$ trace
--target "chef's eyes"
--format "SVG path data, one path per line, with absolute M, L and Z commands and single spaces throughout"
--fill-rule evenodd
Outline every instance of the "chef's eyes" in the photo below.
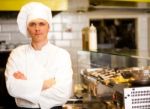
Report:
M 45 26 L 47 24 L 43 22 L 35 23 L 36 22 L 32 22 L 30 23 L 29 24 L 30 27 L 39 26 Z
M 45 24 L 47 23 L 42 22 L 38 24 L 41 26 L 47 25 Z

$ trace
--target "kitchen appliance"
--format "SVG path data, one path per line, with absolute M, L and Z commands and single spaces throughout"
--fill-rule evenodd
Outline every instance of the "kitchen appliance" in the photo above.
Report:
M 150 109 L 150 87 L 135 87 L 133 88 L 125 88 L 124 91 L 124 99 L 125 109 Z
M 123 79 L 119 73 L 114 70 L 116 69 L 102 68 L 92 68 L 90 69 L 86 69 L 81 71 L 81 76 L 83 84 L 86 84 L 88 87 L 89 93 L 93 96 L 101 97 L 104 96 L 112 96 L 113 93 L 117 90 L 117 91 L 122 93 L 123 91 L 122 92 L 123 87 L 127 87 L 128 86 L 125 86 L 129 84 L 124 84 L 122 83 L 126 83 L 128 79 Z
M 88 86 L 88 93 L 92 94 L 91 95 L 91 96 L 100 97 L 98 98 L 109 96 L 109 97 L 114 104 L 120 109 L 123 107 L 123 99 L 127 99 L 126 105 L 128 105 L 128 102 L 131 101 L 132 98 L 128 98 L 128 97 L 134 96 L 133 93 L 135 93 L 134 90 L 139 87 L 140 89 L 137 90 L 142 90 L 146 87 L 143 92 L 137 91 L 135 92 L 138 93 L 146 93 L 146 95 L 150 96 L 150 92 L 146 86 L 150 85 L 150 67 L 148 66 L 146 67 L 140 67 L 122 68 L 93 68 L 85 69 L 81 71 L 82 82 Z M 148 109 L 150 108 L 137 108 L 136 106 L 133 108 L 125 108 L 128 109 Z M 150 98 L 149 100 L 147 97 L 145 101 L 148 103 L 150 103 Z M 139 95 L 139 97 L 142 96 L 146 96 L 144 95 Z M 147 92 L 144 91 L 146 90 Z M 147 101 L 148 99 L 149 101 Z M 133 103 L 132 101 L 131 103 Z M 131 91 L 128 91 L 129 90 Z M 130 92 L 132 93 L 129 93 Z M 123 97 L 124 95 L 124 98 Z
M 117 72 L 116 69 L 110 68 L 92 68 L 88 69 L 85 69 L 81 71 L 81 75 L 83 84 L 86 84 L 88 88 L 88 92 L 92 99 L 94 97 L 101 99 L 103 99 L 107 104 L 115 107 L 115 109 L 122 109 L 123 105 L 123 89 L 124 87 L 128 87 L 129 86 L 125 84 L 121 84 L 125 81 L 118 80 L 120 77 L 120 72 Z M 117 78 L 116 80 L 117 82 L 115 83 L 114 84 L 115 80 L 113 80 L 113 78 Z M 121 82 L 120 83 L 116 83 L 119 82 Z

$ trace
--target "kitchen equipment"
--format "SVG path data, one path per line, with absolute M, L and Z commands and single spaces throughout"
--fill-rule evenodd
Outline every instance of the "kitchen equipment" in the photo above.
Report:
M 150 85 L 150 68 L 148 67 L 133 67 L 131 68 L 127 68 L 123 70 L 120 70 L 121 73 L 124 78 L 133 78 L 131 79 L 130 79 L 129 83 L 132 84 L 130 85 L 135 87 L 136 86 L 146 86 Z
M 105 83 L 103 83 L 105 78 L 106 79 L 108 78 L 108 74 L 107 76 L 101 76 L 103 77 L 99 76 L 103 74 L 100 74 L 104 72 L 104 68 L 88 68 L 90 69 L 85 69 L 81 70 L 81 79 L 83 84 L 87 85 L 88 91 L 89 94 L 90 92 L 91 96 L 95 96 L 98 97 L 104 95 L 108 95 L 109 93 L 109 96 L 112 92 L 111 88 L 110 88 L 103 84 Z
M 124 99 L 125 109 L 150 109 L 150 103 L 149 105 L 150 101 L 150 87 L 138 87 L 134 88 L 125 88 L 124 91 Z
M 119 72 L 116 71 L 116 69 L 110 68 L 88 68 L 90 69 L 85 69 L 81 71 L 82 82 L 88 86 L 88 93 L 92 96 L 90 97 L 95 97 L 101 99 L 105 98 L 105 100 L 109 102 L 108 105 L 111 104 L 111 109 L 122 109 L 123 105 L 123 88 L 128 86 L 126 86 L 121 84 L 122 85 L 118 84 L 113 84 L 113 83 L 111 84 L 111 79 L 115 78 L 120 76 Z M 110 82 L 110 83 L 107 84 L 107 82 Z M 117 80 L 118 79 L 120 78 L 117 78 Z M 113 107 L 115 108 L 112 108 Z

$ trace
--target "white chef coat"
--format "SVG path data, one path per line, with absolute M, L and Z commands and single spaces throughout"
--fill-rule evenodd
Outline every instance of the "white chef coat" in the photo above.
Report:
M 34 108 L 49 109 L 52 107 L 61 105 L 65 103 L 71 95 L 72 93 L 72 73 L 73 75 L 70 57 L 69 53 L 65 50 L 61 48 L 57 47 L 53 45 L 48 42 L 41 50 L 34 50 L 30 44 L 28 45 L 23 45 L 19 47 L 18 47 L 12 51 L 8 59 L 5 72 L 6 82 L 7 89 L 9 94 L 14 97 L 16 102 L 17 106 L 21 107 Z M 56 84 L 51 87 L 50 88 L 43 91 L 42 90 L 43 81 L 50 78 L 55 78 L 56 82 Z M 13 73 L 17 71 L 21 71 L 27 78 L 27 80 L 16 79 L 13 77 Z

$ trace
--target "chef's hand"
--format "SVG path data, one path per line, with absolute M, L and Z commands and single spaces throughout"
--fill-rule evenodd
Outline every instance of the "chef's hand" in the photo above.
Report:
M 55 79 L 54 78 L 50 78 L 50 79 L 44 81 L 43 85 L 42 90 L 45 90 L 49 88 L 56 83 Z
M 15 72 L 13 75 L 16 79 L 27 80 L 26 76 L 22 73 L 19 71 Z

